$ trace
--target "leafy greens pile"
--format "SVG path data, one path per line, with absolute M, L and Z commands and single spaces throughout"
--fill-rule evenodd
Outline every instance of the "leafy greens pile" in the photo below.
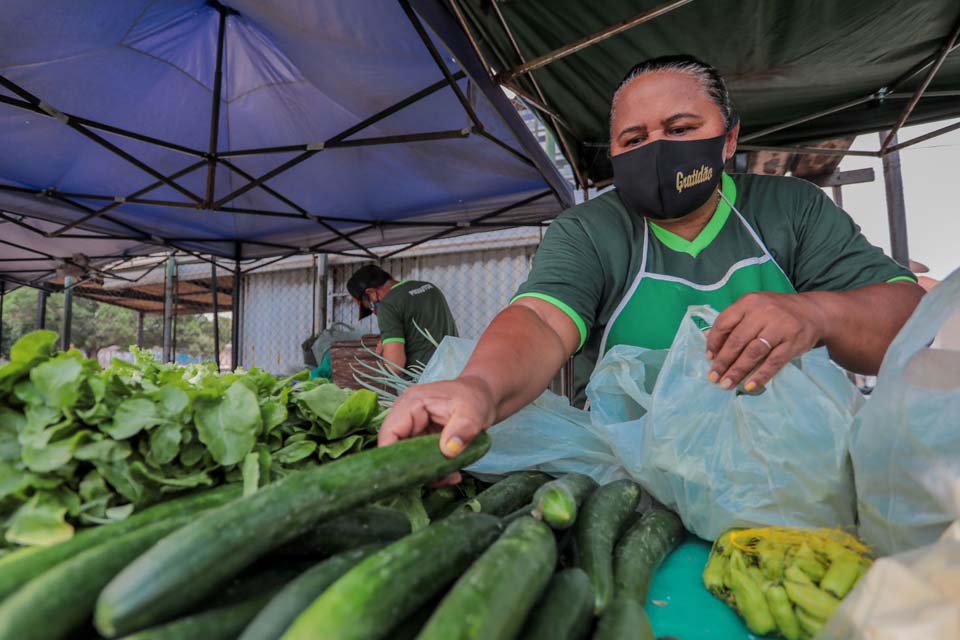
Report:
M 11 361 L 0 369 L 0 524 L 6 544 L 49 545 L 72 537 L 75 525 L 101 524 L 122 518 L 173 493 L 242 480 L 246 494 L 294 470 L 321 463 L 374 444 L 383 415 L 374 392 L 343 390 L 323 379 L 307 380 L 307 372 L 280 379 L 260 369 L 219 374 L 213 362 L 183 367 L 157 362 L 149 352 L 136 352 L 135 363 L 116 361 L 105 370 L 77 350 L 55 353 L 56 333 L 39 330 L 23 337 L 11 349 Z

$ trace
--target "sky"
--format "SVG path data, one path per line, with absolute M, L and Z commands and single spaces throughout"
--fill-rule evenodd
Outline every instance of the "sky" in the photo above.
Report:
M 941 280 L 960 266 L 960 199 L 956 192 L 960 182 L 960 129 L 900 151 L 906 209 L 908 245 L 910 258 L 930 267 L 930 276 Z M 846 156 L 840 164 L 841 171 L 872 167 L 875 173 L 875 182 L 843 186 L 843 207 L 861 227 L 866 237 L 889 254 L 889 232 L 886 215 L 886 203 L 881 160 L 876 158 Z M 903 128 L 899 136 L 900 143 L 958 121 L 954 120 Z M 851 149 L 876 151 L 880 144 L 878 133 L 858 137 Z

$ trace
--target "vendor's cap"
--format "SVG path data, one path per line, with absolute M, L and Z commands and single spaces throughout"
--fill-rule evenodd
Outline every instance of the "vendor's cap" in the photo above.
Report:
M 359 314 L 359 318 L 362 319 L 370 315 L 372 311 L 361 304 L 365 290 L 373 288 L 378 288 L 390 281 L 392 276 L 375 264 L 369 264 L 362 267 L 351 276 L 347 283 L 347 289 L 351 296 L 357 301 L 360 308 Z

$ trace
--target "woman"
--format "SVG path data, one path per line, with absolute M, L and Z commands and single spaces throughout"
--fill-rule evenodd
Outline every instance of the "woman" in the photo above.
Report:
M 706 357 L 712 361 L 710 381 L 728 390 L 742 383 L 748 392 L 764 384 L 794 357 L 823 344 L 837 363 L 854 372 L 876 374 L 888 345 L 914 309 L 923 293 L 912 274 L 868 243 L 852 220 L 814 185 L 794 178 L 723 173 L 723 164 L 735 154 L 739 127 L 723 80 L 714 68 L 688 55 L 651 59 L 632 68 L 617 90 L 611 105 L 611 150 L 615 189 L 565 212 L 548 228 L 528 279 L 514 299 L 489 325 L 462 374 L 455 380 L 412 387 L 399 399 L 378 436 L 381 446 L 422 432 L 442 430 L 441 450 L 454 457 L 476 434 L 536 399 L 570 355 L 580 351 L 593 363 L 616 343 L 667 349 L 689 304 L 707 304 L 722 312 L 708 333 Z

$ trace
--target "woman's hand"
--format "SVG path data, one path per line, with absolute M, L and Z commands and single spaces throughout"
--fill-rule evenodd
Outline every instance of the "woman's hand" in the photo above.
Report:
M 745 390 L 749 392 L 764 385 L 791 360 L 813 348 L 824 341 L 826 332 L 824 316 L 814 298 L 806 294 L 786 294 L 758 292 L 745 295 L 720 314 L 707 336 L 707 358 L 713 361 L 709 376 L 710 381 L 726 389 L 734 388 L 746 378 Z
M 479 378 L 462 377 L 453 381 L 436 382 L 413 386 L 405 391 L 395 403 L 379 432 L 378 445 L 383 446 L 411 437 L 427 433 L 441 432 L 440 447 L 445 456 L 454 457 L 462 451 L 474 437 L 494 423 L 496 415 L 496 406 L 490 387 Z M 460 482 L 459 472 L 445 479 L 444 484 Z

